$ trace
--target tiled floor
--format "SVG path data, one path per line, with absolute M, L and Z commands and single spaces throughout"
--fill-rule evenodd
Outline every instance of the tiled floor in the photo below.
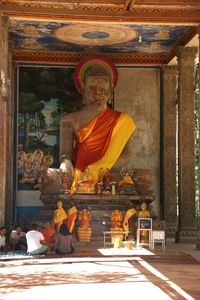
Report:
M 147 249 L 134 250 L 122 249 L 107 249 L 106 253 L 94 247 L 79 246 L 73 255 L 66 257 L 50 257 L 19 260 L 0 261 L 0 299 L 26 300 L 41 299 L 66 299 L 70 298 L 75 299 L 104 299 L 119 300 L 126 299 L 153 300 L 186 299 L 191 300 L 196 299 L 200 299 L 200 251 L 195 249 L 196 245 L 191 245 L 167 243 L 165 253 L 160 246 L 156 246 L 155 251 Z

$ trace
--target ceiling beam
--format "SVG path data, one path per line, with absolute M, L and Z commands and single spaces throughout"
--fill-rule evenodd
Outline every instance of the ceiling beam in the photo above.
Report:
M 152 24 L 156 23 L 163 24 L 169 24 L 200 25 L 200 4 L 198 8 L 190 7 L 172 7 L 167 9 L 167 10 L 162 7 L 156 8 L 153 6 L 149 7 L 143 6 L 142 9 L 136 3 L 133 7 L 131 11 L 124 11 L 124 2 L 121 10 L 108 9 L 106 10 L 83 10 L 56 8 L 42 7 L 41 6 L 39 10 L 38 7 L 34 7 L 11 5 L 6 5 L 0 4 L 0 13 L 8 16 L 13 18 L 30 19 L 52 19 L 52 15 L 55 20 L 77 21 L 98 22 L 116 22 L 120 23 L 131 22 L 135 24 L 139 23 L 146 24 L 144 23 Z
M 129 11 L 133 9 L 134 3 L 135 5 L 136 0 L 125 0 L 124 9 L 124 11 Z

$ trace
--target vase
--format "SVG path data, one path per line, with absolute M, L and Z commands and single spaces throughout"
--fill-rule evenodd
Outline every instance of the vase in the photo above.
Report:
M 90 241 L 92 232 L 91 227 L 78 227 L 78 235 L 79 241 L 84 241 L 88 242 Z

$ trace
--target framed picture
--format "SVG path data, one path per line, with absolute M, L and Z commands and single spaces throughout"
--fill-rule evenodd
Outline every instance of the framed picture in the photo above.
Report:
M 151 230 L 152 228 L 152 219 L 150 218 L 138 218 L 138 229 L 147 229 Z

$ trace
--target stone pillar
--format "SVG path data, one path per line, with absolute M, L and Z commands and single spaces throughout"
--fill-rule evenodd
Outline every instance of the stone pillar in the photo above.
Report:
M 8 188 L 12 190 L 12 186 L 9 186 L 8 178 L 8 174 L 11 164 L 10 158 L 11 151 L 10 153 L 11 145 L 9 148 L 9 144 L 12 143 L 12 135 L 10 135 L 11 131 L 10 124 L 11 117 L 10 108 L 10 80 L 9 63 L 8 63 L 10 59 L 8 47 L 8 19 L 6 16 L 0 15 L 0 173 L 1 171 L 0 182 L 0 225 L 5 224 L 6 206 L 8 201 L 7 192 Z
M 178 181 L 179 211 L 179 225 L 177 235 L 177 242 L 194 242 L 195 240 L 196 227 L 195 216 L 195 197 L 194 174 L 194 61 L 197 48 L 188 48 L 180 47 L 178 55 L 178 71 L 179 75 L 178 92 L 178 166 Z
M 199 79 L 198 84 L 199 90 L 200 88 L 200 25 L 198 28 L 199 48 L 198 46 L 199 50 L 199 66 L 198 71 L 199 77 L 198 75 Z M 200 224 L 197 224 L 198 226 L 197 234 L 196 239 L 196 249 L 199 250 L 200 250 Z M 198 146 L 199 150 L 198 149 L 199 153 L 199 162 L 198 166 L 199 178 L 199 193 L 200 191 L 200 137 L 199 139 L 199 148 Z M 200 90 L 199 91 L 198 99 L 199 109 L 199 133 L 200 131 Z M 199 207 L 200 205 L 200 198 L 199 199 Z M 200 197 L 200 195 L 198 196 Z
M 163 131 L 164 135 L 163 152 L 163 165 L 164 199 L 164 219 L 166 223 L 167 237 L 174 237 L 177 230 L 177 208 L 176 185 L 176 114 L 177 92 L 177 66 L 164 66 L 164 105 L 163 110 L 164 118 Z
M 15 150 L 14 145 L 15 145 L 13 136 L 14 126 L 14 89 L 10 87 L 14 87 L 14 66 L 12 58 L 13 58 L 13 51 L 14 47 L 13 43 L 9 39 L 8 44 L 8 57 L 7 61 L 8 75 L 8 85 L 7 90 L 8 90 L 7 113 L 7 138 L 6 153 L 7 157 L 6 166 L 6 203 L 5 210 L 6 208 L 5 219 L 5 223 L 8 230 L 12 228 L 14 219 L 15 203 L 14 199 L 15 195 L 15 191 L 13 187 L 13 174 L 15 159 L 14 161 Z

